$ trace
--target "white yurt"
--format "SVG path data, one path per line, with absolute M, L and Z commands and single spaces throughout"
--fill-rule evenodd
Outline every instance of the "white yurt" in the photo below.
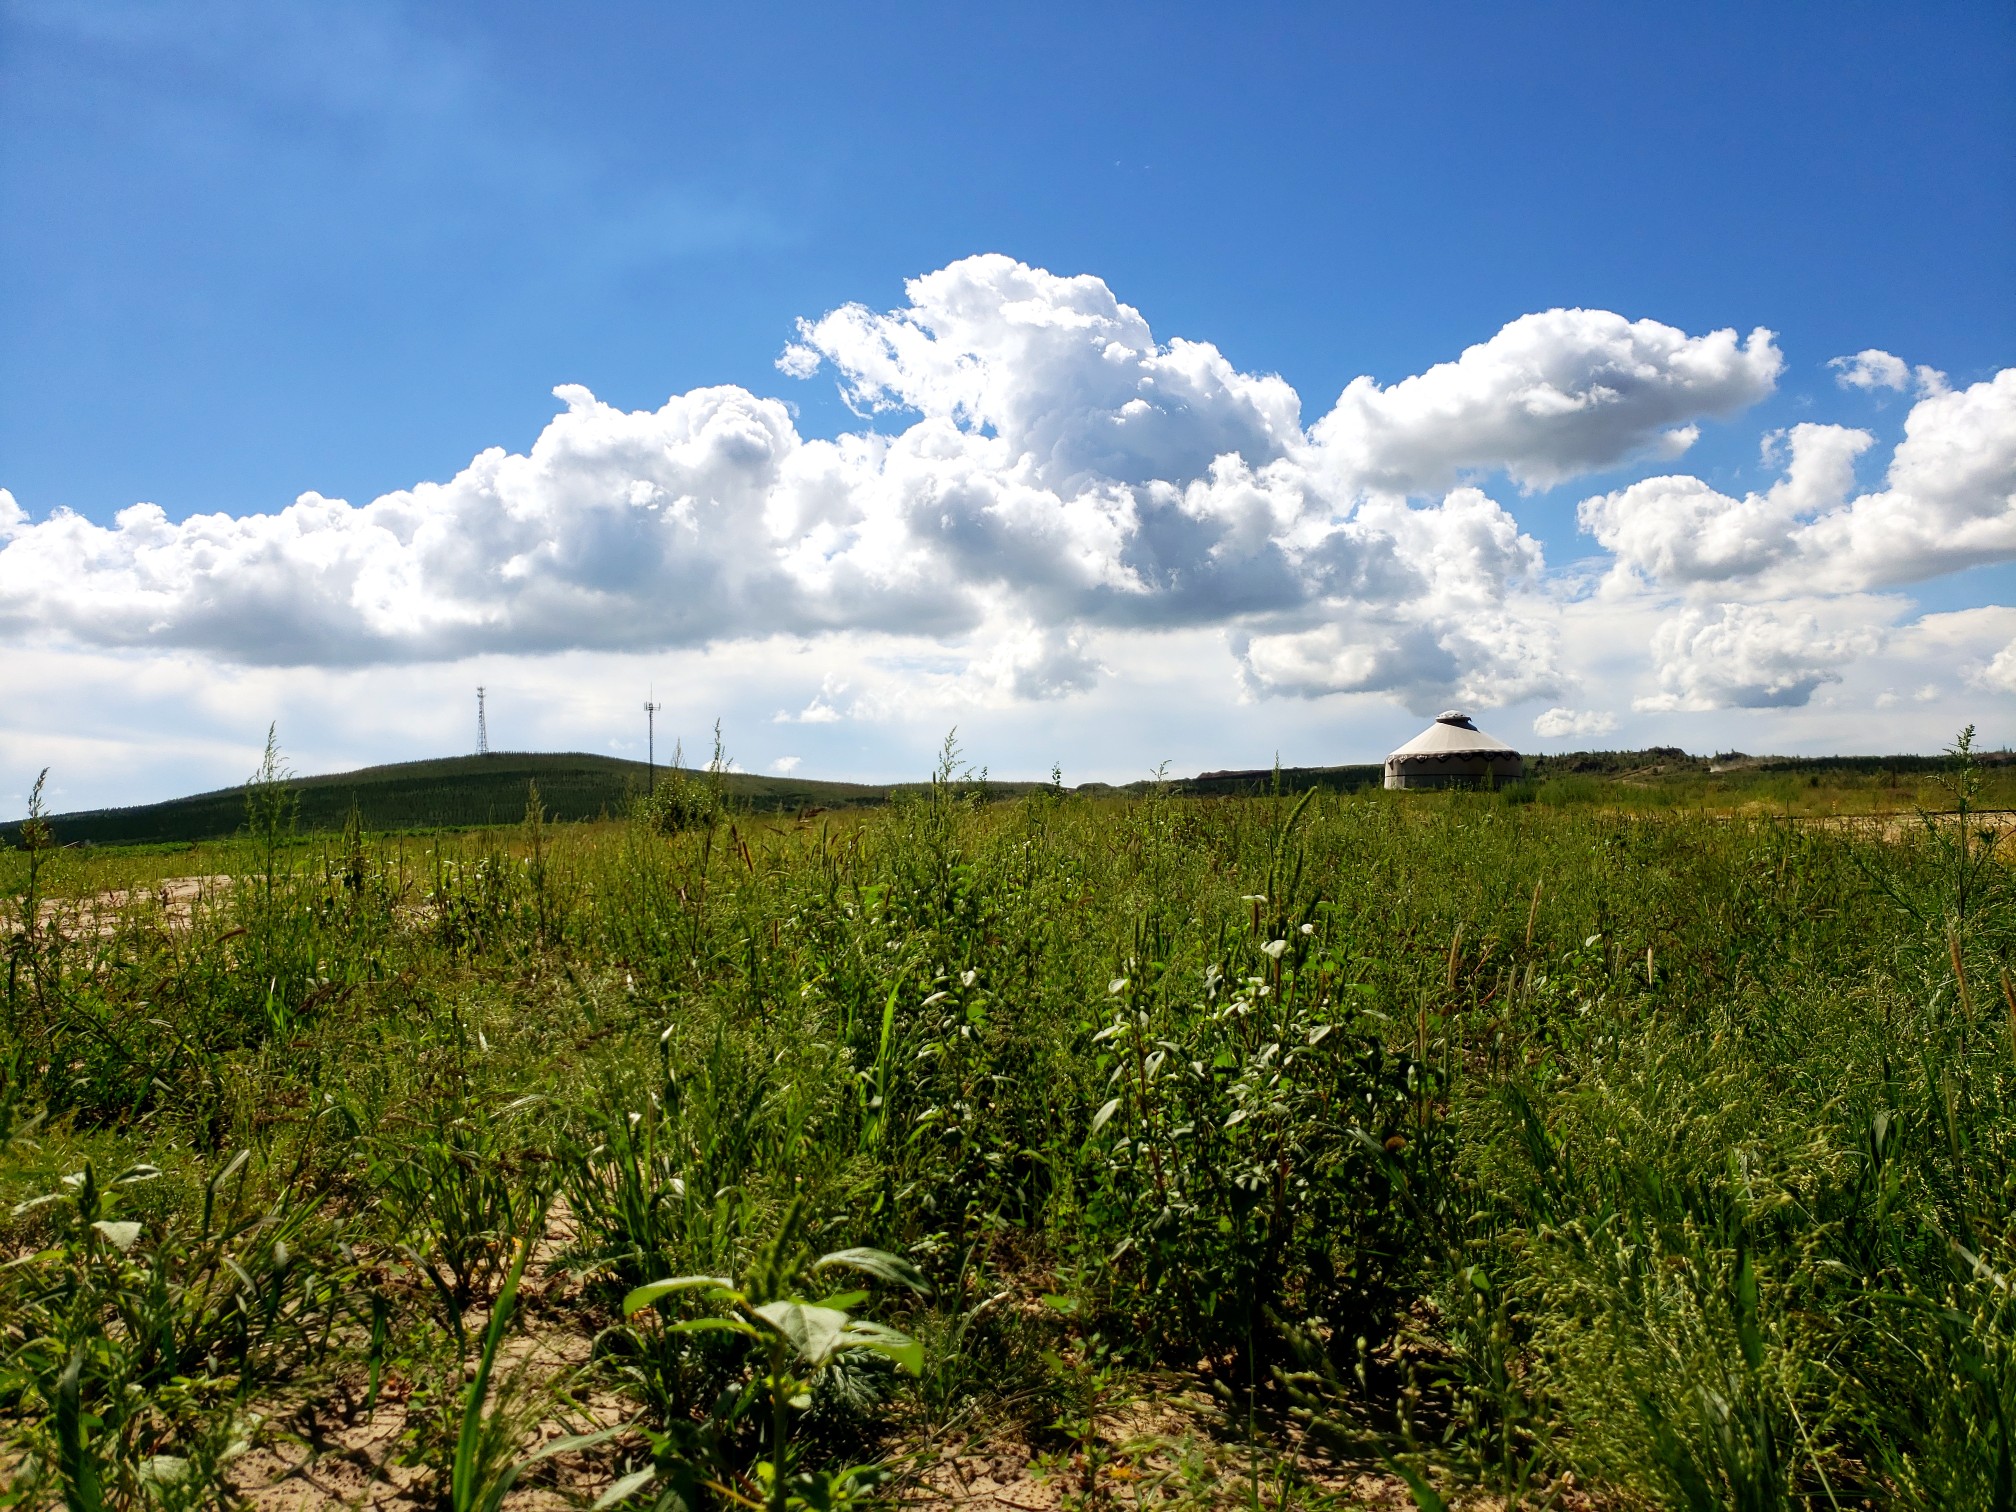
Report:
M 1384 765 L 1384 787 L 1388 789 L 1489 786 L 1518 779 L 1524 774 L 1521 755 L 1504 743 L 1478 730 L 1467 715 L 1459 711 L 1445 711 L 1423 732 L 1394 751 Z

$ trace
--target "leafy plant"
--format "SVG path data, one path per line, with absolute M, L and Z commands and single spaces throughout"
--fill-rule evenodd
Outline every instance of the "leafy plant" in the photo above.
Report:
M 264 901 L 270 907 L 283 848 L 292 834 L 298 807 L 293 771 L 287 766 L 277 741 L 277 723 L 269 725 L 260 765 L 245 784 L 247 828 L 253 842 Z
M 19 1493 L 25 1498 L 53 1488 L 70 1508 L 208 1505 L 227 1462 L 245 1447 L 253 1385 L 307 1365 L 325 1348 L 342 1283 L 310 1249 L 315 1203 L 297 1203 L 285 1191 L 263 1207 L 248 1201 L 243 1153 L 208 1179 L 194 1232 L 125 1215 L 134 1198 L 163 1174 L 151 1165 L 132 1165 L 105 1182 L 90 1161 L 53 1191 L 16 1205 L 13 1215 L 48 1226 L 53 1242 L 0 1270 L 0 1417 L 21 1423 Z
M 430 1124 L 399 1130 L 375 1141 L 369 1181 L 404 1249 L 431 1284 L 457 1337 L 461 1338 L 463 1313 L 484 1297 L 510 1264 L 512 1238 L 543 1205 L 537 1193 L 527 1191 L 517 1166 L 518 1148 L 508 1137 L 508 1120 L 460 1097 L 444 1096 L 432 1104 Z
M 683 768 L 683 747 L 676 743 L 672 761 L 648 790 L 633 799 L 632 814 L 636 822 L 653 833 L 672 834 L 695 830 L 708 830 L 726 817 L 729 806 L 723 779 L 732 765 L 724 750 L 720 721 L 715 722 L 713 752 L 706 766 L 695 774 Z
M 738 1504 L 786 1512 L 790 1508 L 824 1509 L 847 1504 L 874 1490 L 884 1476 L 871 1465 L 818 1470 L 804 1465 L 792 1432 L 795 1418 L 810 1409 L 821 1381 L 863 1354 L 886 1359 L 913 1376 L 922 1371 L 922 1348 L 908 1334 L 852 1315 L 868 1295 L 856 1289 L 807 1298 L 820 1274 L 844 1268 L 924 1294 L 930 1287 L 912 1264 L 882 1250 L 858 1248 L 832 1252 L 810 1261 L 798 1241 L 804 1207 L 794 1201 L 775 1235 L 740 1281 L 706 1276 L 669 1277 L 633 1289 L 622 1301 L 626 1318 L 676 1301 L 695 1300 L 713 1310 L 662 1325 L 666 1335 L 725 1334 L 744 1342 L 747 1362 L 743 1377 L 715 1402 L 704 1427 L 655 1435 L 653 1478 L 664 1476 L 676 1489 L 696 1485 Z M 751 1466 L 738 1465 L 723 1452 L 744 1421 L 760 1425 L 763 1453 Z M 635 1495 L 652 1481 L 638 1478 L 627 1494 Z
M 47 818 L 43 793 L 49 769 L 39 771 L 29 793 L 27 817 L 19 827 L 17 839 L 26 857 L 24 888 L 16 903 L 16 922 L 9 932 L 7 955 L 7 998 L 10 1021 L 19 1022 L 18 997 L 22 969 L 25 964 L 38 997 L 42 993 L 44 962 L 47 952 L 42 877 L 55 836 Z

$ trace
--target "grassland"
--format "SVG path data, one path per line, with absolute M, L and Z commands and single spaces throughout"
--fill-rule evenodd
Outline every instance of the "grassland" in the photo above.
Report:
M 1797 815 L 1895 813 L 1938 801 L 1942 759 L 1910 756 L 1811 758 L 1696 757 L 1677 750 L 1579 753 L 1528 758 L 1528 778 L 1512 790 L 1513 800 L 1550 804 Z M 536 783 L 549 818 L 576 823 L 625 815 L 657 776 L 700 779 L 706 775 L 583 753 L 495 753 L 375 766 L 345 773 L 287 778 L 296 826 L 303 832 L 337 832 L 354 819 L 367 833 L 418 834 L 497 825 L 523 813 L 527 782 Z M 247 787 L 243 785 L 151 804 L 56 815 L 65 844 L 181 846 L 231 837 L 244 827 Z M 1160 783 L 1087 784 L 1085 795 L 1140 795 L 1152 788 L 1195 796 L 1256 796 L 1279 791 L 1348 793 L 1381 786 L 1380 764 L 1212 772 Z M 717 774 L 720 793 L 731 809 L 754 814 L 814 812 L 883 804 L 919 784 L 870 784 L 821 781 L 728 771 Z M 2016 771 L 2005 752 L 1982 758 L 1994 803 L 2016 802 Z M 983 791 L 997 797 L 1027 792 L 1033 783 L 988 783 Z M 0 826 L 0 843 L 20 844 L 19 819 Z
M 537 800 L 517 825 L 442 836 L 294 835 L 284 786 L 255 787 L 239 838 L 182 852 L 61 849 L 62 831 L 0 855 L 0 895 L 12 903 L 0 1053 L 0 1506 L 428 1506 L 825 1507 L 876 1499 L 1013 1505 L 1357 1506 L 1387 1489 L 1423 1505 L 2006 1508 L 2016 1504 L 2016 898 L 1992 817 L 1880 826 L 1801 823 L 1668 793 L 1643 769 L 1557 773 L 1500 794 L 984 792 L 946 764 L 935 781 L 869 810 L 555 825 Z M 1928 774 L 1852 774 L 1778 795 L 1826 813 L 1957 799 Z M 165 876 L 230 876 L 181 918 L 148 901 Z M 1980 772 L 1947 777 L 1977 810 L 2003 801 Z

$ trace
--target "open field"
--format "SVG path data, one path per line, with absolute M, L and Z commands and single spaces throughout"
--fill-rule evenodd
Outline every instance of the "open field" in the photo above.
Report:
M 1675 749 L 1528 757 L 1527 779 L 1508 790 L 1509 801 L 1568 806 L 1807 816 L 1911 812 L 1917 806 L 1939 806 L 1942 759 L 1916 756 L 1803 758 L 1691 757 Z M 644 763 L 580 753 L 497 753 L 383 765 L 345 773 L 289 778 L 297 827 L 304 832 L 338 832 L 355 816 L 367 833 L 418 833 L 493 826 L 522 814 L 527 782 L 536 782 L 549 817 L 567 823 L 624 815 L 653 778 Z M 231 837 L 244 825 L 246 789 L 243 785 L 163 802 L 56 815 L 65 844 L 180 846 Z M 920 785 L 845 783 L 730 771 L 715 776 L 729 807 L 752 814 L 797 813 L 879 805 Z M 1378 764 L 1212 772 L 1159 784 L 1165 791 L 1198 796 L 1254 796 L 1277 791 L 1350 793 L 1380 786 L 1383 768 Z M 2016 806 L 2016 769 L 2006 751 L 1983 756 L 1984 803 Z M 1085 795 L 1143 794 L 1156 784 L 1145 780 L 1122 787 L 1088 783 Z M 985 791 L 994 798 L 1028 792 L 1033 783 L 987 783 Z M 708 780 L 708 773 L 659 768 L 659 779 Z M 0 825 L 0 843 L 20 844 L 19 820 Z
M 11 899 L 0 1059 L 0 1507 L 290 1507 L 836 1506 L 857 1499 L 1000 1506 L 2012 1507 L 2016 1500 L 2016 896 L 1991 823 L 1801 824 L 1669 794 L 1645 771 L 1558 773 L 1498 794 L 981 794 L 946 766 L 937 782 L 843 814 L 691 816 L 686 824 L 524 822 L 448 836 L 291 835 L 285 804 L 254 802 L 251 833 L 185 849 L 0 852 L 0 899 Z M 1840 794 L 1954 800 L 1925 772 L 1783 779 L 1782 811 L 1869 812 Z M 1974 783 L 1970 804 L 2006 807 L 2001 770 Z

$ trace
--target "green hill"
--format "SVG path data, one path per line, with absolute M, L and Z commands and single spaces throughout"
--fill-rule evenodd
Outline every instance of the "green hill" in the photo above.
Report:
M 376 766 L 339 774 L 296 778 L 292 785 L 298 804 L 298 825 L 304 831 L 340 829 L 355 803 L 366 829 L 379 832 L 465 827 L 515 821 L 525 814 L 528 783 L 536 782 L 543 807 L 555 819 L 577 822 L 620 813 L 647 782 L 646 764 L 585 753 L 495 753 Z M 189 842 L 229 836 L 246 824 L 245 788 L 239 786 L 147 805 L 86 811 L 51 816 L 58 843 L 131 844 Z M 728 773 L 722 782 L 735 803 L 760 812 L 839 808 L 886 801 L 887 787 Z M 0 840 L 18 843 L 18 822 L 0 828 Z

